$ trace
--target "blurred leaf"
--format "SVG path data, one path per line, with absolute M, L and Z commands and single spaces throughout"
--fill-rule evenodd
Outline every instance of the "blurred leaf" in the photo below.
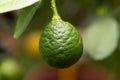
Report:
M 99 7 L 96 9 L 98 15 L 103 16 L 108 15 L 108 6 L 106 5 Z
M 114 50 L 116 49 L 118 40 L 119 38 L 118 25 L 115 19 L 114 19 L 110 17 L 106 17 L 99 19 L 92 23 L 86 30 L 84 36 L 84 40 L 85 50 L 87 51 L 91 58 L 93 58 L 95 60 L 101 60 L 106 58 L 111 55 Z
M 19 16 L 17 21 L 15 29 L 14 38 L 17 38 L 24 32 L 31 20 L 39 6 L 41 2 L 39 2 L 33 5 L 20 10 Z
M 10 11 L 20 9 L 31 5 L 40 0 L 0 0 L 0 13 L 4 13 Z

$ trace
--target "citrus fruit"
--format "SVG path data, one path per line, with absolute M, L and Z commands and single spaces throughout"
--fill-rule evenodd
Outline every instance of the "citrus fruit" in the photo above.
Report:
M 40 46 L 40 51 L 42 52 L 40 52 L 43 59 L 50 65 L 57 68 L 64 68 L 68 67 L 77 62 L 81 55 L 83 50 L 82 40 L 80 35 L 78 31 L 75 29 L 73 25 L 67 22 L 62 20 L 58 14 L 57 11 L 55 3 L 55 0 L 51 0 L 51 2 L 53 13 L 52 21 L 46 26 L 42 34 L 41 33 Z
M 19 64 L 13 59 L 8 59 L 4 60 L 1 64 L 0 71 L 1 69 L 1 74 L 5 76 L 4 77 L 10 80 L 18 80 L 22 75 L 22 70 Z
M 62 68 L 67 67 L 75 63 L 80 57 L 82 53 L 82 47 L 83 49 L 82 42 L 79 32 L 69 23 L 61 20 L 58 21 L 53 21 L 48 24 L 45 28 L 41 36 L 40 45 L 40 47 L 41 55 L 46 62 L 50 65 L 58 68 Z
M 39 41 L 41 33 L 41 31 L 34 31 L 32 32 L 31 32 L 25 36 L 24 40 L 23 47 L 27 54 L 29 56 L 33 58 L 35 58 L 39 56 Z

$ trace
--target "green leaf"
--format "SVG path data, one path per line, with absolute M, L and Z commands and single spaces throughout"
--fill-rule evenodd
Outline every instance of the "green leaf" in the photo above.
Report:
M 89 56 L 95 60 L 101 60 L 106 58 L 112 54 L 115 49 L 116 49 L 119 37 L 118 24 L 115 19 L 114 19 L 110 17 L 105 17 L 103 18 L 102 18 L 93 22 L 86 30 L 83 37 L 84 37 L 84 41 L 83 39 L 84 42 L 85 50 L 88 52 Z
M 14 38 L 18 38 L 25 30 L 32 19 L 32 18 L 34 15 L 40 4 L 40 2 L 37 3 L 33 5 L 20 10 L 19 16 L 16 24 L 15 29 Z
M 4 13 L 10 11 L 20 9 L 31 5 L 39 1 L 40 0 L 0 0 L 0 13 Z

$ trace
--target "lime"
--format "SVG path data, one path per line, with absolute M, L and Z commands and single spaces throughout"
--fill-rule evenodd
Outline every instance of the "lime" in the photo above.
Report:
M 22 70 L 19 64 L 13 59 L 8 59 L 4 60 L 1 64 L 0 68 L 1 72 L 0 70 L 0 75 L 3 75 L 2 78 L 6 78 L 10 80 L 19 80 L 19 78 L 22 78 Z
M 56 68 L 65 68 L 70 66 L 78 61 L 78 60 L 81 56 L 83 49 L 82 41 L 81 37 L 79 33 L 74 27 L 73 25 L 67 22 L 62 20 L 57 11 L 56 4 L 55 5 L 55 0 L 51 0 L 51 5 L 53 13 L 52 21 L 46 26 L 41 36 L 40 43 L 40 50 L 41 55 L 46 62 L 50 65 Z
M 62 20 L 57 20 L 55 21 L 51 21 L 45 28 L 41 36 L 40 45 L 40 47 L 41 55 L 46 62 L 50 65 L 57 68 L 65 68 L 70 66 L 76 62 L 77 62 L 81 55 L 83 50 L 82 40 L 80 35 L 78 31 L 69 23 Z

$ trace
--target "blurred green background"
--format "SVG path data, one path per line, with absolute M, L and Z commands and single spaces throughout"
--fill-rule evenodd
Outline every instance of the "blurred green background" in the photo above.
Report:
M 0 80 L 120 80 L 120 41 L 119 36 L 120 28 L 119 30 L 120 16 L 120 0 L 56 0 L 58 11 L 62 19 L 71 23 L 76 26 L 76 27 L 81 34 L 83 38 L 84 48 L 83 54 L 79 61 L 74 65 L 68 68 L 64 69 L 56 69 L 46 64 L 42 59 L 40 55 L 39 48 L 39 41 L 41 33 L 45 25 L 47 25 L 50 21 L 52 16 L 52 12 L 50 6 L 50 0 L 43 0 L 37 11 L 34 16 L 27 29 L 22 35 L 19 39 L 14 39 L 13 36 L 14 31 L 16 22 L 19 15 L 19 10 L 9 12 L 1 14 L 0 15 Z

